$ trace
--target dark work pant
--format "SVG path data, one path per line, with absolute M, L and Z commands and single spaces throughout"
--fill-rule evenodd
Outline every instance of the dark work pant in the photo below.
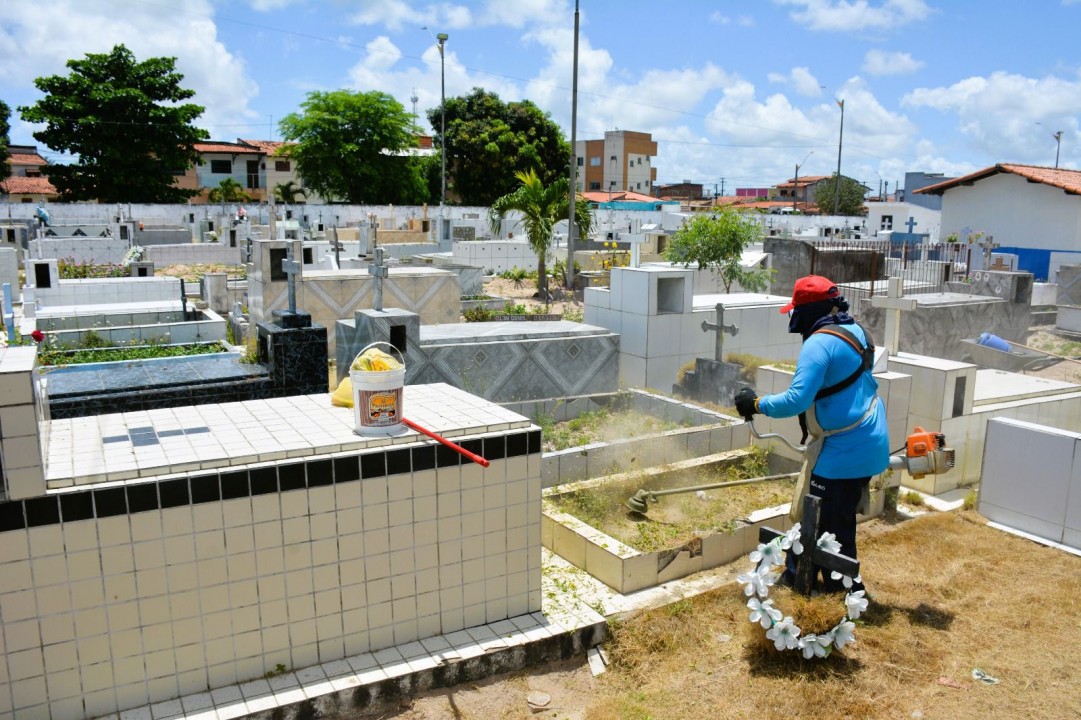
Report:
M 869 482 L 870 477 L 846 479 L 828 479 L 812 474 L 809 493 L 822 499 L 816 538 L 827 532 L 833 533 L 841 546 L 841 553 L 855 559 L 857 558 L 856 540 L 856 510 L 860 500 L 864 486 Z M 829 571 L 823 571 L 822 586 L 825 590 L 834 591 L 844 588 L 840 581 L 830 581 Z M 795 556 L 790 551 L 786 557 L 786 568 L 790 579 L 794 579 L 795 569 Z M 805 548 L 803 552 L 808 552 L 810 548 Z

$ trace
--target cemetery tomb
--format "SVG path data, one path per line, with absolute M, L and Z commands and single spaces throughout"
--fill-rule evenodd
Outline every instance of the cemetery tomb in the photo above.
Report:
M 759 529 L 767 524 L 783 530 L 789 526 L 787 511 L 794 484 L 794 472 L 799 469 L 798 461 L 771 455 L 766 449 L 748 446 L 668 465 L 626 472 L 545 489 L 541 539 L 546 547 L 619 592 L 625 594 L 730 562 L 757 546 Z M 772 479 L 748 484 L 740 482 L 764 477 Z M 736 483 L 723 487 L 710 487 L 719 483 Z
M 70 719 L 106 715 L 199 692 L 262 679 L 276 668 L 302 669 L 540 611 L 540 430 L 526 418 L 446 385 L 406 386 L 404 416 L 491 461 L 485 469 L 412 430 L 390 438 L 357 436 L 351 409 L 332 407 L 326 394 L 114 414 L 45 422 L 33 448 L 5 435 L 1 445 L 9 495 L 0 505 L 0 607 L 19 614 L 5 617 L 4 663 L 21 674 L 0 679 L 0 697 L 16 698 L 7 707 L 18 716 Z M 33 410 L 30 368 L 20 365 L 3 380 L 20 392 L 0 397 L 0 412 Z M 46 461 L 21 474 L 16 467 L 43 455 Z M 269 686 L 265 691 L 268 710 L 280 704 Z
M 58 308 L 42 309 L 36 318 L 37 329 L 50 335 L 49 344 L 55 347 L 79 347 L 91 332 L 109 346 L 115 346 L 146 343 L 165 343 L 170 344 L 221 341 L 226 339 L 225 320 L 211 309 L 199 310 L 174 308 L 159 310 L 132 310 L 129 305 L 118 308 L 106 305 L 76 307 L 74 313 L 61 313 Z

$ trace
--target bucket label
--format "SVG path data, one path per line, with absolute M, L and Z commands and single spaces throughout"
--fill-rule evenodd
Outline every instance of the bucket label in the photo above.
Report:
M 398 421 L 398 400 L 401 390 L 393 390 L 384 392 L 371 392 L 368 397 L 368 417 L 370 421 L 387 423 Z

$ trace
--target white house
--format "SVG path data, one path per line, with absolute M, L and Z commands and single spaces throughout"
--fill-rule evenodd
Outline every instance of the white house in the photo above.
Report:
M 1081 171 L 1017 164 L 998 164 L 980 171 L 915 190 L 916 194 L 942 195 L 941 237 L 954 233 L 981 232 L 993 238 L 999 252 L 1016 254 L 1019 259 L 1019 269 L 1032 272 L 1037 279 L 1053 279 L 1059 265 L 1081 263 Z
M 913 221 L 911 228 L 912 233 L 928 235 L 931 242 L 935 242 L 941 239 L 940 229 L 941 211 L 906 202 L 869 202 L 865 204 L 867 211 L 866 221 L 867 235 L 874 236 L 882 232 L 905 233 L 909 232 L 909 220 Z

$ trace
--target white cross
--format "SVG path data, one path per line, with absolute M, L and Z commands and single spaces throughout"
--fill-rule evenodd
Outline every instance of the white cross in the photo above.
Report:
M 900 318 L 901 312 L 915 309 L 917 305 L 916 298 L 903 298 L 903 279 L 898 277 L 890 277 L 888 281 L 887 296 L 875 296 L 871 298 L 871 306 L 883 308 L 886 316 L 884 346 L 890 355 L 896 355 L 899 350 Z

